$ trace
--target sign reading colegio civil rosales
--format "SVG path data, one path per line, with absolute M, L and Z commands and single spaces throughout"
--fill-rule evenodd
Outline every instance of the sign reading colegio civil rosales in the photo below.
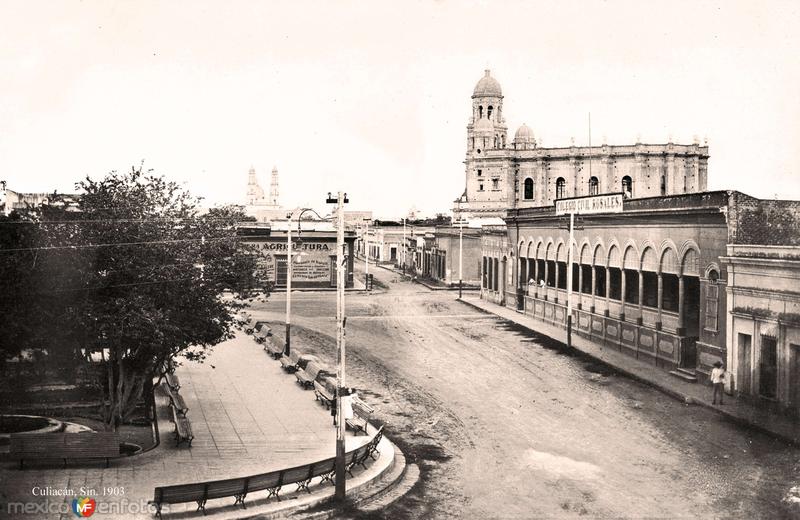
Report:
M 555 200 L 555 207 L 556 215 L 579 214 L 614 213 L 623 211 L 623 193 L 612 194 Z

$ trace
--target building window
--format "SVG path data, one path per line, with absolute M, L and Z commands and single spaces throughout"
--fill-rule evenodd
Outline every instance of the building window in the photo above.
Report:
M 660 192 L 662 196 L 666 196 L 666 180 L 665 176 L 661 175 L 660 188 Z
M 556 182 L 556 199 L 560 199 L 564 197 L 565 187 L 565 179 L 561 177 L 559 177 Z
M 491 105 L 487 107 L 487 118 L 490 119 L 491 119 L 493 111 L 493 105 L 492 107 Z
M 597 195 L 599 192 L 599 182 L 597 177 L 594 176 L 590 178 L 589 183 L 589 195 Z
M 534 197 L 534 183 L 532 178 L 526 178 L 524 182 L 524 200 L 532 200 Z
M 484 107 L 480 106 L 478 108 L 478 117 L 479 119 L 483 118 L 483 108 Z
M 716 270 L 711 270 L 708 274 L 708 285 L 706 286 L 705 311 L 705 329 L 716 332 L 718 329 L 718 303 L 719 295 L 718 274 Z
M 494 190 L 498 190 L 499 188 L 499 179 L 492 179 L 492 189 Z
M 477 175 L 478 177 L 482 176 L 482 171 L 481 169 L 477 169 Z
M 484 186 L 481 182 L 481 184 L 479 184 L 479 188 L 478 191 L 484 191 Z
M 630 176 L 624 176 L 622 180 L 622 190 L 625 198 L 632 198 L 632 180 Z

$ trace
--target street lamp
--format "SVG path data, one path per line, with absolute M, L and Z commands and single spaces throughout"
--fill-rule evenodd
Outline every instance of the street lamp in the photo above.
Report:
M 345 284 L 345 265 L 346 260 L 344 252 L 346 245 L 344 241 L 344 215 L 343 204 L 348 202 L 346 193 L 339 192 L 335 198 L 328 193 L 327 203 L 337 203 L 336 213 L 337 219 L 337 252 L 336 256 L 337 278 L 337 372 L 336 404 L 337 424 L 335 470 L 335 498 L 342 503 L 345 498 L 346 489 L 345 440 L 345 422 L 341 399 L 346 382 L 345 375 L 345 318 L 344 314 L 345 308 L 344 292 Z
M 406 218 L 403 218 L 403 234 L 402 251 L 401 249 L 402 257 L 402 271 L 405 276 L 406 260 L 406 250 L 407 246 L 406 241 Z
M 463 230 L 464 220 L 462 216 L 458 221 L 459 229 L 459 299 L 463 298 L 462 297 L 463 275 Z
M 369 252 L 368 233 L 370 218 L 364 218 L 365 228 L 363 235 L 364 250 L 365 260 L 365 291 L 368 290 L 369 270 Z
M 287 281 L 286 286 L 287 290 L 286 299 L 285 342 L 284 355 L 288 357 L 291 352 L 290 342 L 291 332 L 291 285 L 293 273 L 293 260 L 291 232 L 291 223 L 293 212 L 287 215 Z M 310 211 L 316 214 L 318 218 L 323 219 L 312 208 L 303 208 L 300 212 L 297 218 L 298 226 L 298 238 L 301 233 L 301 219 L 303 214 Z

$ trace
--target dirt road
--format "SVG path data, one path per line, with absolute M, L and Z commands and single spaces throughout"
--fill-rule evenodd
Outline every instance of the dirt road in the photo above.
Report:
M 347 385 L 359 388 L 361 396 L 376 407 L 376 419 L 386 423 L 390 437 L 421 470 L 421 480 L 407 495 L 376 515 L 352 513 L 352 518 L 563 518 L 584 516 L 594 518 L 792 518 L 799 510 L 780 500 L 800 479 L 800 450 L 730 423 L 706 409 L 681 404 L 648 387 L 624 378 L 584 357 L 563 351 L 561 343 L 517 329 L 513 324 L 473 310 L 455 300 L 452 292 L 433 292 L 381 270 L 378 275 L 390 289 L 372 296 L 347 293 Z M 293 344 L 323 358 L 333 368 L 335 357 L 335 294 L 293 294 Z M 285 301 L 281 295 L 273 295 L 267 303 L 254 308 L 254 315 L 282 323 Z

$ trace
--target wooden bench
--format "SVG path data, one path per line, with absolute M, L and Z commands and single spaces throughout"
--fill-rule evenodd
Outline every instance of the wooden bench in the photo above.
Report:
M 328 380 L 320 381 L 316 380 L 313 382 L 313 386 L 315 393 L 315 399 L 319 401 L 324 405 L 326 409 L 330 409 L 335 398 L 334 396 L 335 390 L 328 385 Z
M 322 369 L 316 362 L 309 362 L 304 369 L 300 369 L 294 373 L 299 384 L 305 389 L 311 389 Z
M 172 390 L 177 391 L 180 389 L 180 382 L 178 376 L 172 372 L 165 372 L 165 379 L 167 384 Z
M 120 456 L 120 446 L 119 437 L 116 432 L 94 432 L 62 433 L 26 434 L 11 434 L 10 439 L 9 459 L 19 460 L 21 470 L 25 460 L 38 459 L 36 460 L 61 459 L 65 467 L 68 459 L 105 459 L 107 467 L 111 458 L 116 458 Z
M 179 413 L 175 406 L 170 406 L 172 413 L 172 417 L 175 428 L 174 432 L 174 436 L 176 443 L 176 447 L 180 446 L 180 444 L 186 442 L 190 448 L 194 437 L 190 422 L 186 416 Z
M 263 343 L 272 335 L 268 332 L 268 328 L 264 326 L 261 330 L 257 330 L 254 334 L 254 338 L 257 343 Z
M 314 463 L 243 477 L 212 481 L 156 487 L 154 491 L 154 499 L 148 502 L 156 507 L 156 517 L 162 518 L 162 504 L 172 504 L 190 502 L 196 502 L 198 511 L 205 513 L 207 500 L 228 497 L 235 497 L 234 505 L 246 507 L 245 500 L 248 494 L 260 491 L 268 491 L 267 499 L 274 497 L 280 502 L 280 492 L 283 487 L 293 484 L 297 486 L 295 491 L 304 490 L 310 494 L 309 485 L 314 478 L 320 478 L 319 485 L 329 482 L 334 485 L 335 467 L 335 458 L 329 458 Z M 382 427 L 370 442 L 345 454 L 345 471 L 352 476 L 352 470 L 357 464 L 365 468 L 366 459 L 371 456 L 382 437 Z
M 300 358 L 300 354 L 296 350 L 292 350 L 289 357 L 285 356 L 281 356 L 280 360 L 282 367 L 286 372 L 293 373 L 299 369 Z
M 352 418 L 346 420 L 346 424 L 357 433 L 360 431 L 366 434 L 369 418 L 374 411 L 374 409 L 357 397 L 352 397 L 352 405 L 354 414 Z
M 283 345 L 277 343 L 274 336 L 271 336 L 265 339 L 264 345 L 264 349 L 269 355 L 275 359 L 279 358 L 283 355 L 284 349 Z
M 172 390 L 169 386 L 165 386 L 164 388 L 170 400 L 170 405 L 176 409 L 181 415 L 185 416 L 188 412 L 189 408 L 182 396 L 177 392 Z

